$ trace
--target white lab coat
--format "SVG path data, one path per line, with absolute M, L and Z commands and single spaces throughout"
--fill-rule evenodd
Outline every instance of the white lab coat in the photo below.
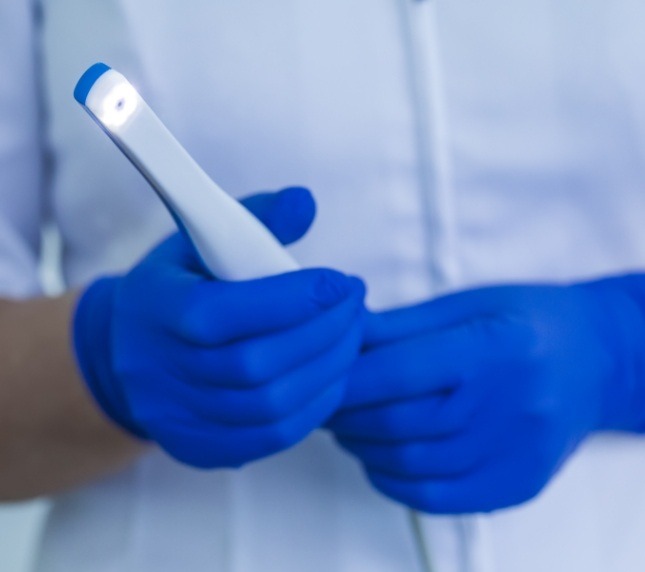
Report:
M 82 285 L 100 274 L 127 268 L 173 227 L 154 194 L 71 99 L 74 82 L 88 65 L 101 59 L 128 75 L 176 135 L 214 178 L 236 195 L 293 184 L 310 185 L 319 200 L 319 216 L 313 231 L 293 252 L 304 265 L 331 265 L 367 278 L 371 305 L 381 308 L 419 300 L 453 289 L 487 282 L 579 279 L 645 267 L 645 4 L 640 0 L 276 0 L 191 0 L 47 0 L 37 30 L 24 4 L 5 2 L 0 9 L 0 235 L 0 286 L 4 294 L 23 296 L 37 293 L 38 230 L 47 216 L 59 226 L 63 241 L 63 270 L 69 286 Z M 37 572 L 171 572 L 176 570 L 238 572 L 416 572 L 419 568 L 405 510 L 371 490 L 357 465 L 322 432 L 289 451 L 236 471 L 201 472 L 182 467 L 156 451 L 119 474 L 57 498 L 45 531 Z M 637 572 L 645 567 L 645 441 L 639 436 L 602 436 L 590 440 L 534 503 L 490 516 L 424 518 L 424 532 L 437 572 Z M 41 47 L 40 75 L 46 122 L 36 125 L 35 77 L 30 41 Z M 40 179 L 43 147 L 51 159 L 46 183 Z

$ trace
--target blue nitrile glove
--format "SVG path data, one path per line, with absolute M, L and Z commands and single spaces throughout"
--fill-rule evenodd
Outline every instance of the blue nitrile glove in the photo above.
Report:
M 111 419 L 135 435 L 155 441 L 173 457 L 188 464 L 202 468 L 236 467 L 292 446 L 326 421 L 341 403 L 346 387 L 346 373 L 359 354 L 362 336 L 364 286 L 360 280 L 329 269 L 305 270 L 252 281 L 230 282 L 212 280 L 205 273 L 189 241 L 177 233 L 159 245 L 126 275 L 98 280 L 85 291 L 77 307 L 74 328 L 75 351 L 86 382 L 99 405 Z M 310 193 L 302 189 L 289 189 L 277 194 L 266 194 L 250 198 L 244 203 L 283 241 L 293 241 L 306 232 L 316 211 Z
M 370 316 L 366 324 L 366 349 L 351 373 L 343 409 L 328 423 L 342 446 L 361 460 L 372 484 L 382 493 L 413 508 L 432 513 L 456 513 L 490 511 L 527 501 L 540 491 L 587 435 L 598 430 L 640 431 L 645 429 L 645 322 L 645 276 L 634 275 L 569 286 L 501 286 L 462 292 L 420 305 Z

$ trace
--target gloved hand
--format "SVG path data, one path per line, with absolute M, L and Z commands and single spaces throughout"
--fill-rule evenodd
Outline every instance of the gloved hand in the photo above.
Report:
M 635 275 L 570 286 L 501 286 L 462 292 L 413 307 L 372 315 L 366 323 L 366 348 L 352 371 L 343 408 L 328 424 L 343 447 L 361 460 L 372 484 L 384 494 L 411 507 L 431 513 L 456 513 L 488 511 L 520 503 L 536 496 L 586 436 L 597 430 L 645 430 L 645 330 L 643 316 L 645 308 L 645 277 Z
M 155 441 L 173 457 L 189 465 L 206 468 L 235 467 L 293 446 L 326 421 L 341 402 L 345 391 L 346 373 L 357 357 L 361 345 L 364 287 L 361 281 L 329 269 L 305 270 L 252 281 L 226 282 L 208 278 L 189 241 L 177 233 L 159 245 L 126 275 L 99 279 L 84 292 L 77 307 L 74 323 L 75 350 L 83 377 L 99 405 L 111 419 L 135 435 Z M 294 241 L 305 232 L 314 218 L 315 205 L 309 192 L 298 188 L 253 197 L 244 203 L 284 242 Z

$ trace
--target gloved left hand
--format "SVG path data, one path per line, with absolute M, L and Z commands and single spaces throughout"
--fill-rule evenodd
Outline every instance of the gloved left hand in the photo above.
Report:
M 173 234 L 124 274 L 97 279 L 81 294 L 73 318 L 73 344 L 83 382 L 107 417 L 131 434 L 155 442 L 172 457 L 191 466 L 210 469 L 238 467 L 290 448 L 316 429 L 335 412 L 344 395 L 347 371 L 358 357 L 362 336 L 364 286 L 361 280 L 330 269 L 307 269 L 255 280 L 218 282 L 205 270 L 191 243 L 180 233 Z M 291 241 L 305 233 L 315 213 L 315 204 L 309 191 L 294 188 L 250 198 L 243 203 L 283 242 Z
M 634 275 L 571 286 L 505 286 L 467 291 L 409 308 L 373 315 L 368 319 L 366 349 L 351 373 L 343 410 L 328 423 L 342 446 L 361 460 L 373 485 L 382 493 L 413 508 L 434 513 L 456 513 L 488 511 L 524 502 L 537 494 L 587 435 L 596 430 L 611 429 L 637 431 L 645 428 L 645 371 L 644 276 Z

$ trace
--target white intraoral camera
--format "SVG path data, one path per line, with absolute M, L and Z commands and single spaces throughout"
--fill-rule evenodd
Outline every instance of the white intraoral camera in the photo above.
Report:
M 207 175 L 169 131 L 124 76 L 102 63 L 97 63 L 89 68 L 80 79 L 74 92 L 74 97 L 89 113 L 150 184 L 169 210 L 180 228 L 190 239 L 206 267 L 215 277 L 226 280 L 246 280 L 298 270 L 297 263 L 264 225 L 237 201 L 227 194 Z

